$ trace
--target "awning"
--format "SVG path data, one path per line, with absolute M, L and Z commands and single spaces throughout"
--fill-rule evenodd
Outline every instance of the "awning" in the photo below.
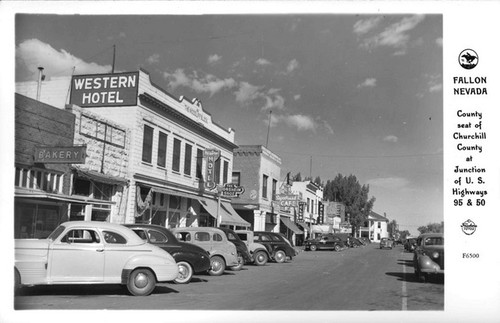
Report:
M 229 224 L 231 225 L 235 225 L 245 227 L 249 227 L 251 223 L 249 223 L 240 217 L 239 215 L 234 209 L 230 203 L 226 202 L 221 202 L 221 205 L 224 210 L 229 213 L 232 218 L 232 222 L 236 224 Z M 223 222 L 222 222 L 222 224 L 228 224 Z
M 114 205 L 117 203 L 112 201 L 101 200 L 90 198 L 85 196 L 73 195 L 67 195 L 63 194 L 51 193 L 35 190 L 26 189 L 20 188 L 15 188 L 14 197 L 19 198 L 42 199 L 48 199 L 55 200 L 67 203 L 72 203 L 91 204 L 89 203 L 98 204 Z
M 86 179 L 92 180 L 103 183 L 113 185 L 124 185 L 128 183 L 128 180 L 125 178 L 109 175 L 90 170 L 83 170 L 76 167 L 73 167 L 79 177 L 88 178 Z
M 153 192 L 162 193 L 162 194 L 171 195 L 189 198 L 192 199 L 199 199 L 203 197 L 201 197 L 192 193 L 184 192 L 166 188 L 154 187 L 151 188 Z
M 218 224 L 223 224 L 234 225 L 232 219 L 228 213 L 223 210 L 222 205 L 221 206 L 218 212 L 218 203 L 215 201 L 211 199 L 205 198 L 200 197 L 198 200 L 207 212 L 219 222 L 221 222 Z M 219 214 L 219 219 L 218 217 Z
M 299 222 L 298 224 L 301 226 L 308 232 L 310 231 L 309 225 L 305 222 Z
M 295 224 L 295 223 L 290 220 L 289 218 L 281 216 L 280 218 L 283 223 L 287 227 L 295 233 L 297 234 L 301 234 L 304 232 L 298 228 Z

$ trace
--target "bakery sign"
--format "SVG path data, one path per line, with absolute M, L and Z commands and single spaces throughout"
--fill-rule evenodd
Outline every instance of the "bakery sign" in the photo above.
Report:
M 71 86 L 70 103 L 82 107 L 98 107 L 121 106 L 132 106 L 137 105 L 138 88 L 139 80 L 139 72 L 128 72 L 126 73 L 103 74 L 85 75 L 76 75 L 72 77 Z
M 34 160 L 35 163 L 43 163 L 76 164 L 81 164 L 85 163 L 86 155 L 86 146 L 74 146 L 70 147 L 35 147 Z

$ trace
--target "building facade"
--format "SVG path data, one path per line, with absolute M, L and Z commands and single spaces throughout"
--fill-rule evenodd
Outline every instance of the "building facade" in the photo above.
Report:
M 100 187 L 107 197 L 112 195 L 111 199 L 103 202 L 99 211 L 98 205 L 75 208 L 71 210 L 72 219 L 94 219 L 122 223 L 141 222 L 159 224 L 170 228 L 182 226 L 211 226 L 248 227 L 249 223 L 243 220 L 232 207 L 229 199 L 219 193 L 222 185 L 231 181 L 234 143 L 234 130 L 223 128 L 214 122 L 197 99 L 176 98 L 151 82 L 149 75 L 145 70 L 135 72 L 89 75 L 78 75 L 68 80 L 59 79 L 43 82 L 40 93 L 34 92 L 35 82 L 16 84 L 16 91 L 30 95 L 38 95 L 42 101 L 53 103 L 58 108 L 73 111 L 77 116 L 77 129 L 84 129 L 82 133 L 76 133 L 75 138 L 78 142 L 85 140 L 95 142 L 96 150 L 89 149 L 90 159 L 88 164 L 71 167 L 74 172 L 82 181 L 76 187 L 79 195 L 92 194 L 92 186 L 88 187 L 85 181 L 99 181 L 105 185 Z M 217 158 L 208 157 L 207 151 L 217 152 Z M 94 133 L 86 127 L 87 123 L 97 127 Z M 109 160 L 103 164 L 103 159 L 96 158 L 101 154 Z M 109 158 L 117 158 L 113 163 Z M 110 193 L 110 185 L 115 185 Z M 125 149 L 125 153 L 118 150 Z
M 297 181 L 292 183 L 291 189 L 293 193 L 299 196 L 299 201 L 303 203 L 303 210 L 302 219 L 299 223 L 304 229 L 304 239 L 311 238 L 318 234 L 327 233 L 329 229 L 327 225 L 320 224 L 319 217 L 320 204 L 323 204 L 323 188 L 319 185 L 308 180 L 306 181 Z
M 380 215 L 375 212 L 371 211 L 365 223 L 364 227 L 360 227 L 359 232 L 359 237 L 365 237 L 369 238 L 372 242 L 379 242 L 383 238 L 388 238 L 389 236 L 387 228 L 389 220 L 384 216 Z
M 281 158 L 265 147 L 261 145 L 241 145 L 233 151 L 234 160 L 233 158 L 232 183 L 244 187 L 245 191 L 240 197 L 232 200 L 232 205 L 241 217 L 251 224 L 251 230 L 258 231 L 280 232 L 280 220 L 278 210 L 273 202 L 279 187 L 281 172 Z

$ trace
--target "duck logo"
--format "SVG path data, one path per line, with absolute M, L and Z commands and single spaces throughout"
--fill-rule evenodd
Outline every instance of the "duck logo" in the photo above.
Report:
M 467 235 L 472 235 L 476 230 L 477 226 L 472 220 L 468 219 L 468 220 L 461 224 L 462 231 Z
M 479 58 L 477 53 L 474 50 L 470 49 L 464 49 L 459 55 L 459 64 L 465 69 L 473 69 L 478 63 Z

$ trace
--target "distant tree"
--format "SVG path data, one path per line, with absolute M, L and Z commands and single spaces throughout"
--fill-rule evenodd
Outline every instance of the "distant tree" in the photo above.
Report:
M 400 237 L 401 239 L 405 239 L 409 236 L 411 236 L 410 232 L 407 230 L 403 230 L 405 231 L 400 231 Z
M 313 182 L 319 186 L 322 186 L 322 184 L 320 176 L 317 176 L 314 180 Z
M 421 233 L 419 234 L 430 233 L 440 233 L 444 232 L 444 227 L 443 222 L 439 223 L 430 223 L 425 226 L 419 226 L 417 230 Z
M 361 185 L 354 175 L 345 176 L 338 174 L 335 179 L 327 181 L 327 183 L 323 192 L 325 200 L 341 202 L 345 205 L 345 212 L 349 217 L 349 221 L 353 228 L 353 232 L 357 232 L 357 230 L 365 221 L 372 209 L 375 201 L 375 197 L 368 198 L 369 190 L 369 185 Z
M 300 182 L 302 181 L 302 177 L 300 172 L 291 177 L 291 180 L 295 182 Z
M 398 234 L 398 225 L 396 220 L 389 221 L 387 229 L 390 237 L 396 237 Z

